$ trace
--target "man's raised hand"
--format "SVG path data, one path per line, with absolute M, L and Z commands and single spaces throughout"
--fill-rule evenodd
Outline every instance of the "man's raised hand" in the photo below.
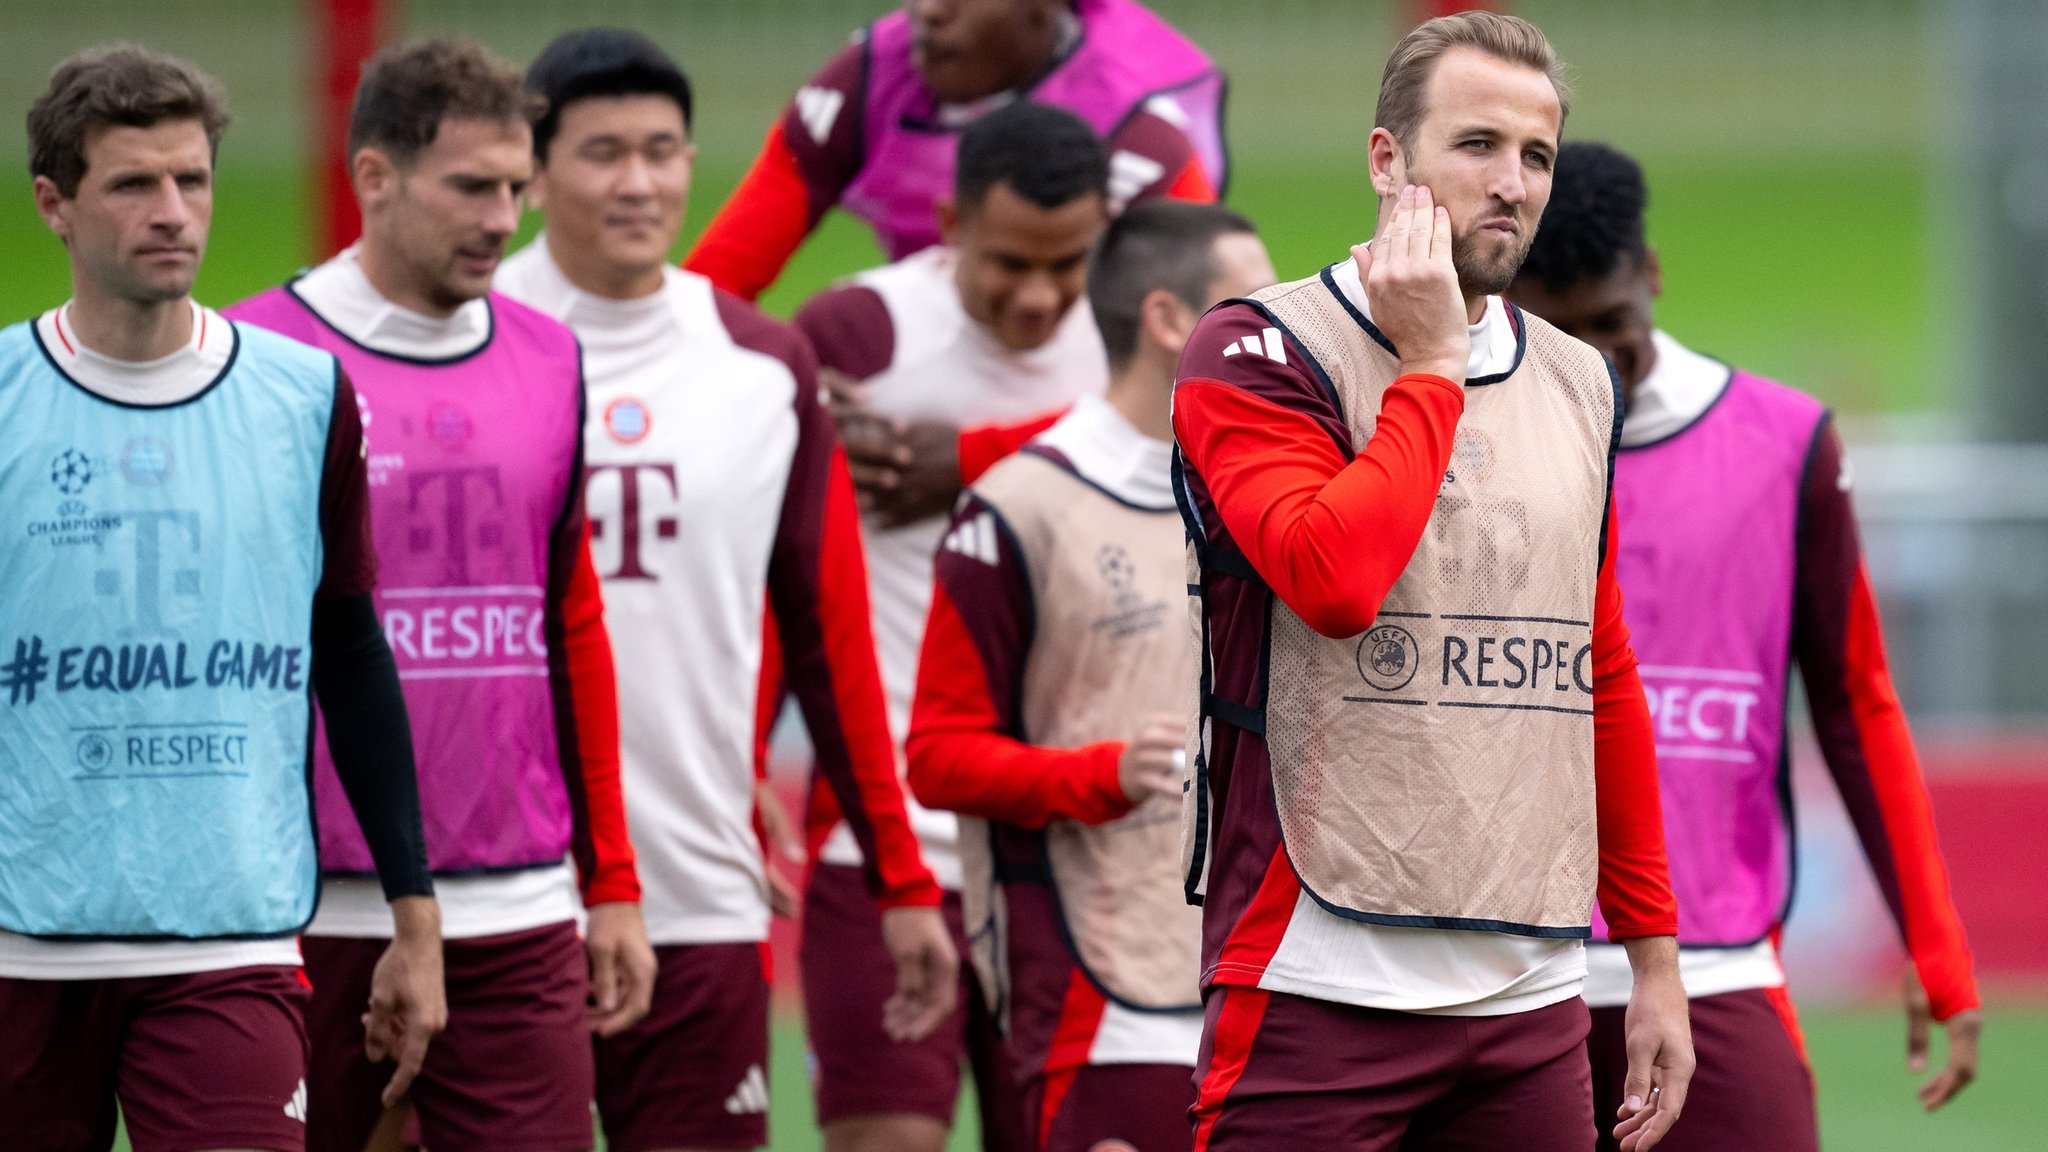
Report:
M 1463 383 L 1471 351 L 1467 313 L 1452 255 L 1452 229 L 1447 209 L 1435 205 L 1427 186 L 1406 185 L 1386 225 L 1370 244 L 1354 249 L 1373 322 L 1398 351 L 1402 372 L 1432 374 Z

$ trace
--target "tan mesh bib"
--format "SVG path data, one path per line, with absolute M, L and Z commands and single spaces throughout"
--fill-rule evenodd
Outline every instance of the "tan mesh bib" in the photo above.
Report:
M 1277 601 L 1272 611 L 1265 732 L 1286 848 L 1303 884 L 1325 905 L 1372 922 L 1566 936 L 1585 934 L 1596 876 L 1591 629 L 1616 412 L 1611 377 L 1596 352 L 1524 313 L 1525 354 L 1505 380 L 1468 386 L 1448 472 L 1423 538 L 1369 631 L 1341 639 L 1326 639 Z M 1313 279 L 1263 290 L 1256 297 L 1325 370 L 1360 450 L 1373 433 L 1383 391 L 1399 374 L 1398 362 L 1323 280 Z
M 1196 651 L 1183 617 L 1182 525 L 1175 509 L 1148 510 L 1122 503 L 1048 459 L 1026 451 L 1003 462 L 976 483 L 975 492 L 1003 516 L 1025 557 L 1035 606 L 1035 623 L 1022 691 L 1023 738 L 1043 747 L 1072 747 L 1131 737 L 1144 716 L 1181 713 L 1196 667 Z M 1179 801 L 1157 797 L 1118 820 L 1096 826 L 1057 820 L 1044 830 L 1048 864 L 1062 916 L 1081 965 L 1110 996 L 1141 1009 L 1199 1007 L 1200 911 L 1186 904 L 1178 865 Z M 984 826 L 962 828 L 967 923 L 993 922 L 1004 936 L 999 904 Z M 976 961 L 1001 980 L 1001 958 L 993 940 Z

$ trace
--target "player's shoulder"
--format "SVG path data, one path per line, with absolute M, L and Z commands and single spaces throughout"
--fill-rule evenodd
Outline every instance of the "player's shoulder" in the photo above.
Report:
M 870 35 L 864 27 L 850 36 L 847 43 L 830 57 L 806 83 L 800 92 L 814 90 L 841 93 L 848 101 L 857 98 L 864 87 L 868 69 Z
M 874 285 L 854 280 L 832 285 L 814 296 L 798 310 L 794 322 L 815 349 L 820 364 L 861 380 L 885 371 L 895 358 L 896 324 L 884 295 Z
M 576 353 L 580 346 L 572 329 L 560 320 L 500 290 L 494 288 L 487 296 L 494 338 L 508 335 L 552 353 Z
M 710 311 L 717 324 L 736 347 L 778 360 L 793 373 L 806 377 L 815 373 L 816 358 L 810 341 L 796 324 L 770 316 L 754 304 L 692 273 L 684 272 L 680 276 L 700 280 L 708 298 Z
M 314 347 L 290 336 L 272 330 L 253 320 L 216 312 L 212 312 L 214 321 L 231 325 L 237 342 L 234 358 L 240 363 L 272 365 L 290 370 L 294 375 L 317 381 L 332 382 L 339 371 L 338 360 L 330 352 Z
M 1270 289 L 1255 297 L 1227 300 L 1215 305 L 1202 317 L 1191 334 L 1181 356 L 1179 376 L 1183 382 L 1200 377 L 1232 383 L 1243 378 L 1275 374 L 1300 375 L 1307 369 L 1308 356 L 1268 307 Z

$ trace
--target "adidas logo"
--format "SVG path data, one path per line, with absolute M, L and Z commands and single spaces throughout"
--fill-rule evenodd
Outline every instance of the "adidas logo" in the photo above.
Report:
M 1172 95 L 1162 94 L 1150 98 L 1142 105 L 1145 111 L 1185 131 L 1189 128 L 1190 120 L 1183 106 Z
M 1244 353 L 1262 356 L 1281 363 L 1287 362 L 1281 334 L 1279 328 L 1268 326 L 1257 336 L 1246 336 L 1226 347 L 1222 354 L 1226 357 Z
M 1135 153 L 1119 150 L 1110 158 L 1108 189 L 1111 212 L 1119 212 L 1141 192 L 1165 174 L 1165 166 L 1154 159 Z
M 760 1064 L 751 1065 L 736 1091 L 724 1102 L 724 1110 L 731 1115 L 760 1114 L 768 1111 L 769 1100 L 766 1079 Z
M 834 89 L 805 86 L 796 93 L 795 103 L 798 116 L 815 142 L 821 146 L 825 144 L 845 103 L 845 94 Z
M 283 1107 L 283 1111 L 286 1116 L 305 1124 L 307 1119 L 307 1088 L 304 1079 L 300 1079 L 291 1097 Z
M 959 525 L 944 539 L 943 550 L 959 553 L 992 566 L 996 565 L 999 559 L 992 513 L 984 512 L 973 519 Z

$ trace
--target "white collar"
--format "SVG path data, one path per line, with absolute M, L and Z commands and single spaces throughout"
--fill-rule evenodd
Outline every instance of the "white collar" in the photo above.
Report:
M 212 310 L 192 302 L 192 333 L 186 345 L 163 357 L 143 362 L 119 360 L 84 346 L 69 317 L 69 302 L 40 316 L 35 324 L 44 346 L 65 375 L 96 394 L 120 403 L 155 406 L 177 403 L 198 394 L 215 381 L 232 356 L 237 338 L 230 323 Z
M 1088 394 L 1079 398 L 1069 412 L 1033 441 L 1062 454 L 1081 477 L 1124 502 L 1150 510 L 1165 511 L 1175 508 L 1170 476 L 1172 444 L 1145 435 L 1133 425 L 1104 397 Z
M 1466 377 L 1468 381 L 1502 374 L 1514 369 L 1519 342 L 1513 325 L 1507 317 L 1504 303 L 1498 295 L 1487 296 L 1484 310 L 1479 323 L 1468 325 L 1471 347 Z M 1329 272 L 1346 300 L 1363 316 L 1370 320 L 1371 316 L 1366 294 L 1355 260 L 1345 259 L 1330 266 Z
M 569 326 L 587 344 L 612 336 L 635 339 L 665 318 L 678 326 L 684 339 L 713 338 L 722 330 L 702 324 L 703 318 L 715 316 L 709 283 L 702 277 L 665 263 L 662 286 L 652 294 L 632 299 L 616 299 L 599 296 L 573 284 L 554 259 L 544 231 L 523 248 L 507 257 L 497 271 L 494 287 L 501 292 Z
M 1687 348 L 1660 329 L 1651 333 L 1656 359 L 1649 373 L 1631 393 L 1620 442 L 1623 447 L 1636 447 L 1662 440 L 1681 431 L 1697 419 L 1718 399 L 1732 375 L 1728 366 Z
M 375 288 L 361 268 L 358 245 L 353 245 L 292 283 L 292 291 L 324 321 L 353 341 L 379 354 L 423 360 L 446 360 L 468 355 L 482 348 L 491 338 L 492 318 L 488 299 L 480 298 L 466 302 L 446 319 L 427 316 L 392 303 Z

